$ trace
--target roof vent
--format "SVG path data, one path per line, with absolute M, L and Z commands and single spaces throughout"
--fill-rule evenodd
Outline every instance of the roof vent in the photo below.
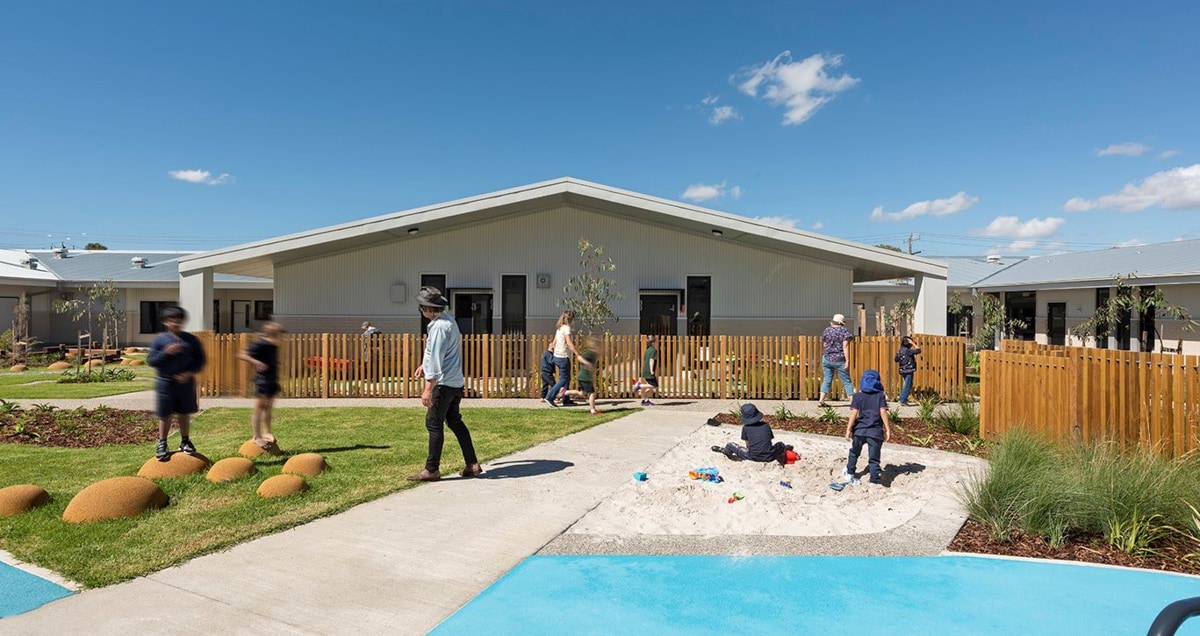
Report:
M 131 257 L 131 262 L 133 267 L 139 269 L 144 269 L 147 264 L 147 258 L 139 256 Z
M 20 262 L 21 266 L 29 269 L 34 270 L 38 269 L 38 259 L 32 256 L 28 256 L 21 259 Z
M 68 254 L 68 248 L 62 247 L 52 249 L 53 257 L 59 259 L 66 258 Z
M 1000 264 L 1002 259 L 1001 255 L 993 254 L 986 257 L 987 262 L 991 264 Z

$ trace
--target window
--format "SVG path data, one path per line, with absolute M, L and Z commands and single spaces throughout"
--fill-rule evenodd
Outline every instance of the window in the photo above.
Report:
M 1145 352 L 1153 352 L 1155 348 L 1157 332 L 1156 323 L 1156 312 L 1152 306 L 1148 310 L 1139 312 L 1139 338 L 1140 346 L 1139 350 Z M 1153 297 L 1156 289 L 1155 286 L 1144 286 L 1140 288 L 1141 299 L 1145 301 Z
M 1102 324 L 1097 324 L 1095 334 L 1097 348 L 1108 349 L 1109 329 L 1108 325 Z M 1110 289 L 1106 288 L 1097 288 L 1095 301 L 1097 310 L 1104 306 L 1108 301 L 1110 297 Z
M 502 280 L 502 335 L 524 335 L 526 331 L 526 275 L 503 275 Z
M 174 302 L 164 301 L 141 301 L 139 311 L 140 315 L 139 319 L 140 325 L 139 333 L 144 334 L 151 334 L 161 332 L 161 321 L 159 317 L 161 311 L 167 307 L 176 305 Z
M 947 336 L 962 336 L 969 337 L 973 336 L 973 306 L 963 306 L 958 313 L 947 311 Z
M 273 315 L 273 301 L 264 301 L 260 300 L 254 302 L 254 319 L 258 321 L 264 321 L 271 320 Z
M 1048 303 L 1047 308 L 1047 336 L 1049 344 L 1061 346 L 1066 344 L 1066 303 Z
M 688 276 L 686 294 L 684 299 L 688 321 L 687 328 L 687 336 L 709 336 L 711 332 L 711 276 Z
M 212 310 L 213 314 L 213 320 L 212 329 L 214 333 L 220 333 L 220 300 L 213 300 L 213 306 Z
M 1013 339 L 1031 341 L 1035 339 L 1036 307 L 1036 292 L 1008 292 L 1005 294 L 1006 318 L 1010 321 L 1020 321 L 1025 326 L 1013 328 L 1013 333 L 1009 334 Z

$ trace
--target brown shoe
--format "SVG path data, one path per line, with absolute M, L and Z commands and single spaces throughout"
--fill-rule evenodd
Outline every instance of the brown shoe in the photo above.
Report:
M 408 477 L 407 481 L 431 482 L 440 480 L 440 473 L 432 472 L 424 469 L 419 473 Z
M 467 478 L 477 477 L 483 474 L 484 471 L 480 464 L 476 463 L 464 468 L 460 473 L 460 477 Z

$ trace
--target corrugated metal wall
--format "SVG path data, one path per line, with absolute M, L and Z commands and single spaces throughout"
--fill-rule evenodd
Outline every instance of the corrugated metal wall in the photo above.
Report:
M 742 246 L 714 237 L 687 233 L 573 207 L 565 206 L 437 234 L 395 241 L 373 247 L 275 266 L 276 312 L 281 318 L 347 315 L 384 316 L 416 313 L 412 298 L 418 288 L 421 273 L 446 273 L 449 288 L 489 288 L 495 291 L 494 314 L 500 316 L 500 275 L 525 273 L 528 277 L 528 319 L 551 318 L 559 314 L 555 304 L 568 278 L 579 270 L 577 244 L 580 236 L 602 245 L 618 266 L 613 277 L 626 298 L 614 308 L 624 321 L 638 319 L 638 289 L 684 289 L 687 275 L 712 275 L 712 319 L 747 317 L 827 320 L 832 313 L 852 314 L 851 292 L 852 272 L 840 266 Z M 396 283 L 405 283 L 408 295 L 406 303 L 392 303 L 388 290 Z M 534 277 L 540 272 L 552 275 L 551 289 L 536 289 Z

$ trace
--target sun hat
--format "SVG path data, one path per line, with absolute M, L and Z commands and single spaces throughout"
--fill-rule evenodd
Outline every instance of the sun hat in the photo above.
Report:
M 863 375 L 860 384 L 860 390 L 865 393 L 877 393 L 882 392 L 884 388 L 881 382 L 880 375 L 877 370 L 869 369 Z
M 418 305 L 437 308 L 444 308 L 448 306 L 448 303 L 440 290 L 434 287 L 421 287 L 416 297 Z
M 750 425 L 759 423 L 764 417 L 754 404 L 749 403 L 741 406 L 741 421 L 743 425 Z
M 844 325 L 845 321 L 844 314 L 838 313 L 833 315 L 831 322 L 838 325 Z

